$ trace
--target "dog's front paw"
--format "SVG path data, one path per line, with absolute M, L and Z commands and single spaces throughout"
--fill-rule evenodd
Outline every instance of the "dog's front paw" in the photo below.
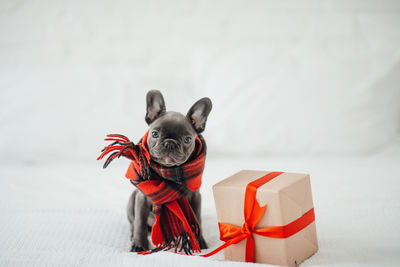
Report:
M 148 241 L 146 236 L 145 236 L 141 239 L 136 239 L 132 240 L 131 252 L 138 252 L 145 251 L 149 250 L 149 246 Z
M 132 244 L 131 250 L 129 251 L 134 252 L 138 252 L 147 251 L 148 249 L 148 247 L 140 246 L 141 245 Z
M 200 236 L 199 240 L 198 241 L 200 249 L 207 249 L 208 247 L 207 243 L 206 242 L 203 237 L 204 236 Z

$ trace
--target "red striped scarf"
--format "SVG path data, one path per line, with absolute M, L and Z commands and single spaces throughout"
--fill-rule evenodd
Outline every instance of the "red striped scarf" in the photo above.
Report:
M 120 135 L 108 135 L 105 141 L 115 141 L 110 145 L 105 147 L 98 159 L 102 159 L 107 154 L 114 151 L 108 158 L 103 167 L 107 167 L 110 162 L 117 157 L 124 156 L 132 160 L 127 171 L 126 177 L 153 202 L 153 210 L 156 220 L 152 228 L 152 241 L 156 248 L 146 253 L 175 248 L 175 251 L 183 251 L 187 254 L 194 252 L 201 252 L 198 244 L 199 228 L 196 216 L 188 202 L 185 196 L 187 192 L 199 190 L 201 183 L 201 179 L 204 167 L 206 152 L 206 145 L 202 136 L 198 135 L 196 139 L 196 143 L 194 151 L 186 163 L 182 165 L 174 167 L 165 167 L 151 160 L 148 150 L 147 141 L 148 131 L 145 135 L 135 146 L 127 137 Z

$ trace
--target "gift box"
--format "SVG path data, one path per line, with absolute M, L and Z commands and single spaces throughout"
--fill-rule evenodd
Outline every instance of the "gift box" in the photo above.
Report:
M 221 237 L 225 244 L 219 248 L 224 248 L 224 255 L 226 260 L 254 262 L 278 265 L 296 266 L 315 253 L 318 249 L 315 221 L 309 174 L 272 172 L 248 170 L 243 170 L 214 185 L 213 190 Z

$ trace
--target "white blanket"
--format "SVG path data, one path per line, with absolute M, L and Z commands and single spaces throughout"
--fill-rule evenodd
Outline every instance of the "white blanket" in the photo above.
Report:
M 111 164 L 107 170 L 101 170 L 101 164 L 81 164 L 71 163 L 39 165 L 0 165 L 0 265 L 5 266 L 157 266 L 248 266 L 244 263 L 223 261 L 223 252 L 209 258 L 178 255 L 166 252 L 143 256 L 130 253 L 129 227 L 125 211 L 127 200 L 133 187 L 124 176 L 128 161 L 121 160 Z M 211 250 L 220 244 L 211 186 L 218 181 L 241 169 L 262 169 L 310 173 L 315 207 L 317 228 L 320 250 L 312 257 L 304 262 L 301 266 L 399 266 L 400 239 L 399 228 L 400 215 L 399 156 L 385 157 L 377 157 L 341 159 L 337 158 L 323 159 L 223 159 L 208 157 L 202 190 L 203 198 L 203 226 L 205 235 Z

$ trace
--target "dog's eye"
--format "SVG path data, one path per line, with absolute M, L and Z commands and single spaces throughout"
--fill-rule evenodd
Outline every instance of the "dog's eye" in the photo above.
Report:
M 187 145 L 188 144 L 191 142 L 191 137 L 187 136 L 188 137 L 185 137 L 184 141 Z
M 159 136 L 158 132 L 156 131 L 152 131 L 152 137 L 154 138 L 158 138 Z

